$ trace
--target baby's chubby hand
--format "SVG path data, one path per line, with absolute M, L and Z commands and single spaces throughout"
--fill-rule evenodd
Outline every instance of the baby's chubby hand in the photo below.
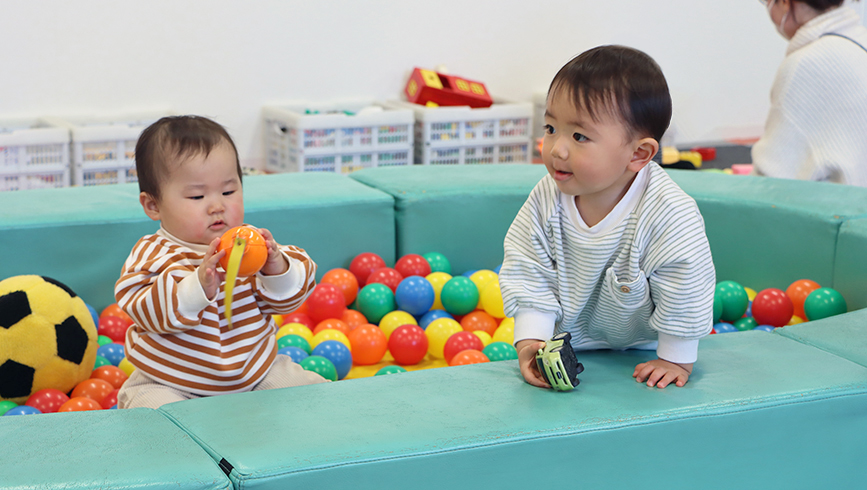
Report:
M 257 228 L 257 231 L 262 235 L 266 242 L 268 250 L 268 257 L 266 262 L 260 271 L 264 275 L 277 275 L 285 273 L 289 268 L 289 264 L 269 230 L 262 228 Z
M 207 298 L 211 300 L 215 299 L 220 286 L 225 279 L 225 272 L 218 268 L 219 261 L 226 253 L 225 249 L 217 252 L 221 239 L 218 237 L 213 239 L 209 246 L 208 250 L 205 254 L 201 263 L 197 269 L 198 278 Z
M 534 386 L 545 388 L 551 387 L 539 371 L 535 357 L 539 349 L 543 349 L 547 343 L 542 341 L 533 339 L 520 340 L 516 345 L 516 349 L 518 353 L 518 360 L 521 374 L 528 383 Z
M 692 371 L 693 363 L 681 364 L 675 363 L 661 359 L 656 359 L 645 363 L 641 363 L 636 366 L 633 375 L 637 382 L 642 382 L 647 381 L 647 386 L 652 387 L 664 388 L 674 381 L 677 387 L 683 387 L 687 382 Z

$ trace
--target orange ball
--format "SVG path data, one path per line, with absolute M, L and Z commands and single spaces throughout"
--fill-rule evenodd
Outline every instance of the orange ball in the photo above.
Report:
M 251 227 L 247 226 L 240 226 L 229 229 L 222 235 L 220 244 L 217 251 L 225 250 L 226 254 L 220 259 L 220 263 L 224 270 L 228 268 L 229 255 L 234 245 L 235 238 L 242 238 L 246 240 L 246 244 L 241 261 L 238 273 L 238 277 L 244 277 L 252 275 L 259 271 L 266 263 L 268 256 L 268 249 L 267 244 L 264 238 L 258 231 Z
M 348 337 L 352 347 L 352 358 L 354 363 L 358 365 L 368 365 L 375 364 L 381 361 L 388 347 L 388 342 L 385 335 L 377 326 L 370 324 L 366 324 L 356 328 L 349 333 Z
M 807 297 L 813 291 L 820 288 L 820 284 L 808 279 L 802 279 L 794 282 L 786 289 L 786 294 L 792 302 L 794 307 L 794 315 L 795 315 L 801 318 L 806 318 L 806 315 L 804 311 L 804 303 Z
M 360 326 L 369 323 L 364 315 L 358 311 L 350 309 L 346 309 L 343 314 L 341 318 L 342 321 L 347 324 L 350 330 L 351 331 Z
M 77 384 L 72 391 L 70 398 L 84 397 L 89 398 L 98 402 L 105 398 L 105 397 L 116 388 L 109 382 L 105 380 L 96 378 L 89 378 Z
M 463 329 L 470 332 L 478 330 L 486 331 L 492 337 L 498 327 L 498 322 L 496 319 L 486 312 L 481 310 L 476 310 L 465 315 L 460 322 Z
M 331 329 L 338 330 L 346 334 L 350 334 L 350 329 L 348 325 L 343 321 L 338 319 L 325 319 L 317 324 L 313 331 L 314 335 L 326 329 Z
M 115 389 L 119 389 L 128 378 L 125 372 L 119 368 L 111 365 L 106 365 L 94 369 L 91 374 L 91 379 L 100 379 L 106 381 L 112 385 Z
M 455 366 L 489 362 L 489 360 L 485 354 L 477 350 L 468 349 L 460 352 L 453 357 L 449 363 L 449 366 Z
M 95 410 L 101 410 L 103 407 L 95 400 L 85 397 L 73 397 L 62 405 L 60 407 L 57 411 L 60 412 L 84 411 Z
M 356 298 L 359 289 L 359 285 L 356 277 L 348 270 L 340 268 L 335 268 L 325 273 L 320 282 L 334 285 L 343 293 L 345 300 L 346 306 L 351 305 Z
M 108 316 L 112 316 L 120 318 L 125 322 L 126 326 L 132 325 L 133 321 L 129 315 L 121 309 L 117 303 L 115 303 L 108 306 L 102 310 L 99 317 L 102 318 Z

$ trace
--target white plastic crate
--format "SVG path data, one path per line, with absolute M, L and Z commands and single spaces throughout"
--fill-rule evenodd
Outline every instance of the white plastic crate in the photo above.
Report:
M 142 131 L 148 126 L 162 117 L 171 114 L 170 112 L 153 112 L 109 117 L 53 118 L 45 119 L 53 125 L 66 128 L 71 132 L 71 151 L 72 185 L 83 186 L 137 182 L 135 166 L 135 146 Z
M 64 128 L 48 127 L 46 123 L 35 120 L 0 120 L 0 191 L 46 188 L 66 187 L 70 185 L 70 155 L 69 150 L 70 132 Z
M 531 163 L 531 146 L 532 104 L 499 102 L 487 108 L 471 108 L 466 106 L 428 107 L 403 101 L 390 101 L 388 106 L 412 109 L 415 115 L 415 164 L 457 164 Z
M 384 166 L 408 165 L 412 163 L 413 133 L 413 113 L 407 109 L 389 109 L 376 104 L 371 100 L 356 100 L 326 104 L 295 102 L 279 106 L 267 106 L 262 109 L 265 128 L 265 145 L 267 157 L 265 169 L 270 172 L 300 172 L 321 171 L 341 173 L 349 173 L 359 169 Z

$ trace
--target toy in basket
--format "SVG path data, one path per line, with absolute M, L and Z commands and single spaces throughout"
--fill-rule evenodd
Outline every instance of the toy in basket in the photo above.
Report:
M 475 108 L 491 107 L 493 101 L 484 84 L 480 82 L 415 67 L 407 83 L 404 91 L 408 102 L 432 107 L 441 106 L 467 106 Z

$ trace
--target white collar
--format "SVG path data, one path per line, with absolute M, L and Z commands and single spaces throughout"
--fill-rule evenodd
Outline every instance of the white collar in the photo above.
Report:
M 800 27 L 790 41 L 787 48 L 787 55 L 811 43 L 816 40 L 824 34 L 829 33 L 845 34 L 850 29 L 861 26 L 860 18 L 856 12 L 848 7 L 838 7 L 821 14 Z
M 193 251 L 194 252 L 204 254 L 208 251 L 209 245 L 205 245 L 192 243 L 184 241 L 178 238 L 170 233 L 161 226 L 156 234 L 165 238 L 166 238 L 175 243 L 185 247 Z
M 560 197 L 561 205 L 565 211 L 568 218 L 581 233 L 586 235 L 599 236 L 606 234 L 620 224 L 637 206 L 641 199 L 648 184 L 651 164 L 648 164 L 641 170 L 637 174 L 626 193 L 610 212 L 598 223 L 591 227 L 586 224 L 578 211 L 574 196 L 561 193 Z

